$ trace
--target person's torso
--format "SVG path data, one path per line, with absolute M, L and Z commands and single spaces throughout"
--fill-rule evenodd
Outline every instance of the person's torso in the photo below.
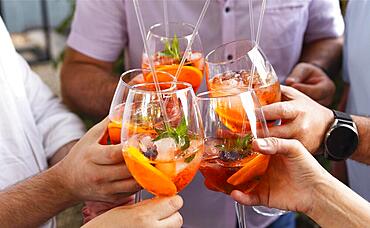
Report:
M 0 108 L 1 112 L 0 125 L 0 190 L 36 174 L 47 168 L 47 160 L 43 149 L 42 138 L 35 124 L 29 102 L 27 98 L 24 82 L 24 69 L 21 69 L 22 66 L 12 44 L 8 33 L 0 16 Z M 47 228 L 55 227 L 55 219 L 51 219 L 41 226 Z
M 370 54 L 370 1 L 366 0 L 361 1 L 350 1 L 347 8 L 346 17 L 345 57 L 344 63 L 346 76 L 349 80 L 350 84 L 350 89 L 346 111 L 351 114 L 363 115 L 370 116 L 370 92 L 369 88 L 370 82 L 370 63 L 369 65 Z M 370 201 L 370 180 L 367 179 L 370 172 L 370 166 L 351 160 L 347 160 L 347 168 L 350 187 L 367 200 Z M 359 139 L 363 141 L 368 139 Z
M 260 42 L 260 46 L 275 69 L 281 81 L 285 79 L 299 59 L 303 45 L 305 32 L 309 17 L 308 13 L 311 0 L 268 0 L 262 26 Z M 199 32 L 205 55 L 221 44 L 236 40 L 245 39 L 251 39 L 251 32 L 249 8 L 248 1 L 222 0 L 212 0 L 201 25 Z M 136 50 L 142 50 L 143 46 L 133 4 L 131 1 L 125 1 L 125 6 L 128 40 L 126 53 L 130 62 L 126 64 L 130 68 L 139 68 L 141 63 L 142 54 Z M 169 21 L 179 21 L 189 23 L 195 25 L 202 9 L 205 1 L 183 0 L 168 1 L 168 15 Z M 163 1 L 143 0 L 140 4 L 146 29 L 157 23 L 163 23 L 164 18 L 163 13 Z M 261 5 L 261 1 L 253 0 L 254 30 L 256 35 Z

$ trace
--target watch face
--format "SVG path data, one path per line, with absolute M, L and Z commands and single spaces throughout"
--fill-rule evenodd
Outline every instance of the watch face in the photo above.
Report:
M 330 133 L 329 137 L 328 137 L 326 142 L 327 152 L 333 157 L 337 159 L 345 159 L 349 157 L 354 151 L 356 149 L 358 142 L 358 135 L 348 126 L 344 125 L 340 125 L 333 129 Z

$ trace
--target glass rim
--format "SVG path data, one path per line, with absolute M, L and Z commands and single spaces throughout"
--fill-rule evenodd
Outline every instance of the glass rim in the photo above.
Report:
M 124 85 L 130 89 L 134 89 L 133 86 L 135 85 L 131 85 L 127 83 L 124 79 L 124 77 L 134 72 L 142 72 L 140 73 L 146 72 L 150 73 L 153 72 L 149 69 L 145 69 L 135 68 L 137 69 L 133 69 L 123 72 L 120 76 L 120 80 Z M 157 72 L 161 72 L 159 73 L 165 74 L 172 78 L 174 83 L 175 81 L 176 83 L 176 77 L 171 74 L 165 71 L 155 70 Z M 145 83 L 140 83 L 138 84 L 143 84 L 148 82 L 143 82 Z
M 190 39 L 195 28 L 195 26 L 189 23 L 183 22 L 168 22 L 168 24 L 172 24 L 179 25 L 186 27 L 188 27 L 192 30 L 190 34 L 185 35 L 181 36 L 176 36 L 177 39 L 183 39 L 190 40 Z M 148 33 L 148 38 L 150 34 L 151 35 L 158 38 L 163 39 L 173 39 L 175 35 L 167 37 L 162 35 L 160 35 L 152 31 L 156 28 L 158 28 L 164 26 L 164 23 L 160 22 L 155 24 L 150 27 Z M 195 35 L 197 36 L 198 35 L 198 31 Z
M 203 101 L 207 101 L 216 99 L 220 99 L 225 98 L 239 96 L 249 92 L 255 93 L 255 91 L 253 88 L 245 87 L 245 91 L 239 92 L 241 91 L 235 91 L 235 92 L 224 90 L 218 90 L 208 91 L 202 92 L 196 95 L 196 99 Z M 215 97 L 205 97 L 203 96 L 208 95 L 215 92 L 217 93 L 221 93 L 221 95 L 219 95 Z M 225 94 L 222 94 L 223 92 Z
M 215 65 L 225 65 L 230 63 L 235 62 L 247 56 L 247 53 L 241 56 L 236 59 L 222 61 L 216 62 L 209 61 L 209 57 L 214 54 L 215 54 L 216 51 L 229 45 L 233 44 L 247 41 L 253 45 L 251 50 L 255 47 L 257 46 L 255 41 L 253 41 L 246 39 L 238 39 L 240 40 L 236 40 L 226 43 L 222 44 L 211 51 L 207 54 L 205 58 L 205 62 L 206 64 Z M 259 47 L 258 49 L 260 49 Z M 264 57 L 264 54 L 263 55 Z

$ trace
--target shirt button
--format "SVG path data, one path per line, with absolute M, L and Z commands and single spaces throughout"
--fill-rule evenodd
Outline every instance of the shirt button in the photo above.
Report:
M 230 11 L 230 7 L 226 7 L 225 10 L 226 14 L 227 13 Z
M 233 58 L 233 57 L 230 53 L 228 56 L 227 54 L 227 59 L 230 60 L 234 59 Z

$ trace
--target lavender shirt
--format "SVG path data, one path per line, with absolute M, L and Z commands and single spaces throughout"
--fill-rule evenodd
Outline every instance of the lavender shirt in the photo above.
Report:
M 344 27 L 338 1 L 330 0 L 268 0 L 265 14 L 260 45 L 275 69 L 281 81 L 285 79 L 299 59 L 301 54 L 303 44 L 324 38 L 335 37 L 342 35 Z M 125 51 L 125 68 L 140 68 L 143 46 L 137 21 L 132 1 L 128 0 L 78 0 L 77 8 L 68 42 L 69 46 L 84 54 L 97 59 L 111 62 L 116 60 L 121 52 Z M 238 39 L 250 39 L 248 0 L 212 0 L 199 32 L 205 53 L 207 53 L 221 44 Z M 184 218 L 184 227 L 235 227 L 236 223 L 233 202 L 228 196 L 207 190 L 204 186 L 202 177 L 199 173 L 194 180 L 181 194 L 184 198 L 185 204 L 181 212 Z M 180 21 L 195 24 L 205 1 L 191 0 L 168 1 L 169 21 Z M 163 6 L 161 0 L 140 0 L 145 24 L 147 29 L 152 25 L 163 21 Z M 276 219 L 258 215 L 249 209 L 247 215 L 248 227 L 265 227 Z M 254 0 L 254 19 L 256 29 L 261 4 L 261 0 Z

